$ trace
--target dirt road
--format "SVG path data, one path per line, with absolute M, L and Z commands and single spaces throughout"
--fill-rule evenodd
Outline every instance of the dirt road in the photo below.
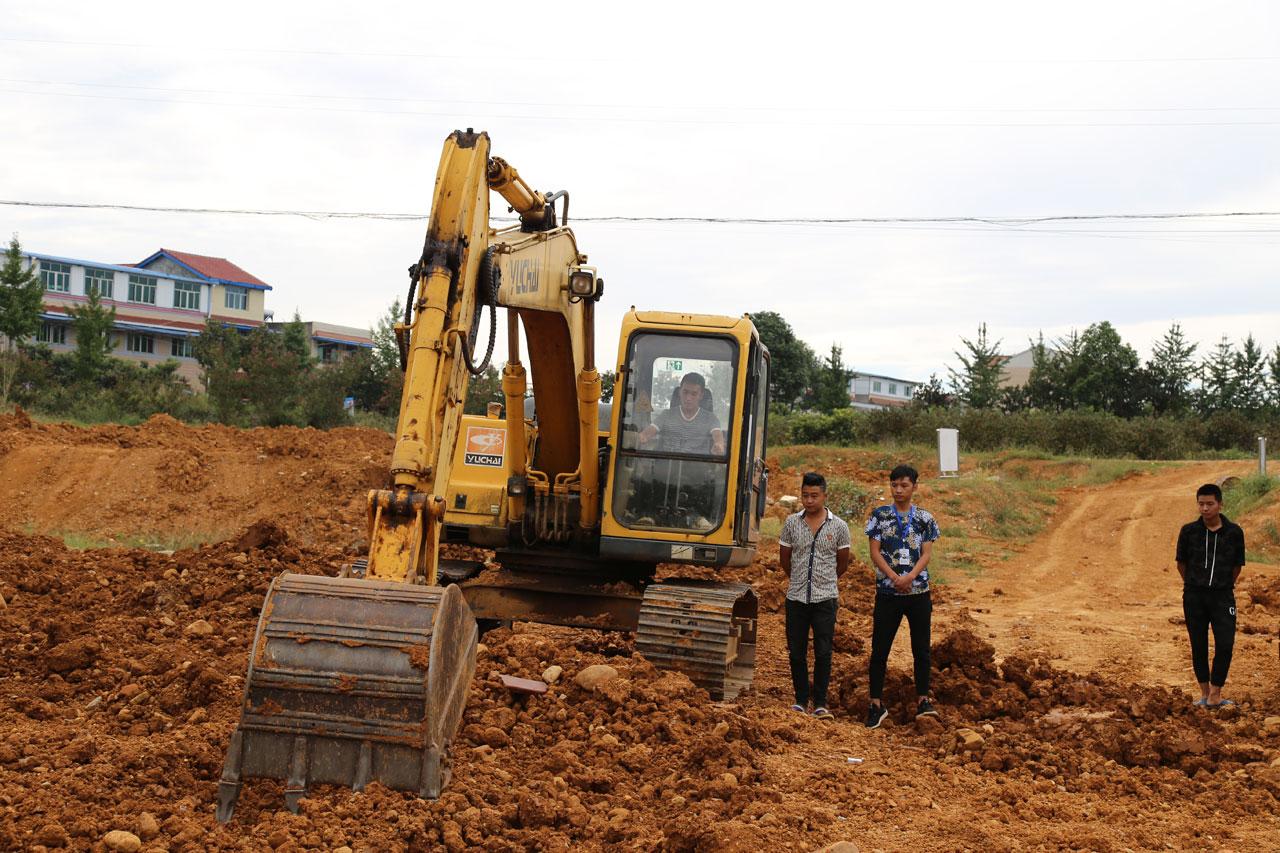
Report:
M 1131 477 L 1103 487 L 1076 491 L 1066 495 L 1053 523 L 1023 554 L 988 570 L 956 599 L 967 607 L 1000 653 L 1043 654 L 1057 667 L 1085 673 L 1093 671 L 1112 679 L 1189 688 L 1191 679 L 1187 638 L 1182 620 L 1181 583 L 1173 564 L 1173 548 L 1179 526 L 1195 518 L 1194 493 L 1198 485 L 1229 475 L 1245 476 L 1252 468 L 1248 462 L 1176 463 L 1151 475 Z M 1237 638 L 1230 683 L 1234 693 L 1274 693 L 1277 673 L 1274 633 L 1242 633 Z M 1261 577 L 1271 579 L 1280 574 L 1275 566 L 1257 564 L 1246 567 L 1241 586 L 1246 590 Z M 1245 592 L 1237 596 L 1242 629 L 1258 615 Z

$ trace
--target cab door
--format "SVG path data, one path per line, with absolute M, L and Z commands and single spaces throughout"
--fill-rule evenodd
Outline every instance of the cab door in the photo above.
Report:
M 753 547 L 758 543 L 760 536 L 760 524 L 766 505 L 768 474 L 765 462 L 768 397 L 769 353 L 757 339 L 753 339 L 748 360 L 747 379 L 744 398 L 739 482 L 737 506 L 738 510 L 734 536 L 737 543 Z

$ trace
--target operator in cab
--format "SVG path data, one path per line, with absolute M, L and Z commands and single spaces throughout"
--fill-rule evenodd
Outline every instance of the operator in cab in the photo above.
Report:
M 677 399 L 670 408 L 657 414 L 649 425 L 639 435 L 641 446 L 650 446 L 657 438 L 659 450 L 696 455 L 723 455 L 725 451 L 725 435 L 715 414 L 703 405 L 707 394 L 705 378 L 699 373 L 689 372 L 681 379 Z

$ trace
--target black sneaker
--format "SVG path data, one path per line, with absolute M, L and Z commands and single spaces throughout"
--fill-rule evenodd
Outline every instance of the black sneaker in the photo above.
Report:
M 878 728 L 888 715 L 887 709 L 883 705 L 870 705 L 866 722 L 866 727 L 871 729 Z
M 937 717 L 938 713 L 928 698 L 922 698 L 919 702 L 916 715 L 917 719 L 928 716 Z

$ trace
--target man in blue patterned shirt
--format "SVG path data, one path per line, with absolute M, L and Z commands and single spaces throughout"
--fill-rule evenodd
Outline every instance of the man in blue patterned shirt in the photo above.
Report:
M 918 472 L 909 465 L 898 465 L 888 475 L 893 503 L 878 507 L 871 512 L 866 528 L 871 560 L 876 570 L 876 594 L 873 615 L 872 645 L 869 668 L 870 704 L 866 725 L 870 728 L 877 728 L 889 714 L 881 701 L 888 657 L 902 618 L 906 617 L 909 627 L 914 667 L 914 681 L 918 700 L 916 717 L 937 716 L 929 697 L 931 614 L 932 609 L 927 568 L 932 555 L 932 544 L 941 534 L 931 513 L 911 503 L 917 488 Z

